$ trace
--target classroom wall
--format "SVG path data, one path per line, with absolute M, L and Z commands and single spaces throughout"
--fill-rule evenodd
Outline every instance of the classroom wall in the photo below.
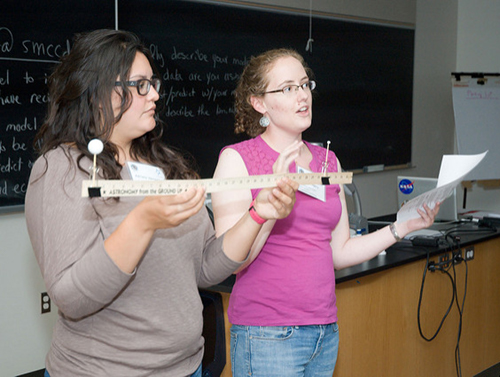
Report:
M 500 30 L 500 0 L 458 0 L 457 51 L 457 59 L 456 72 L 477 72 L 500 73 L 500 45 L 497 40 Z M 500 213 L 500 180 L 493 185 L 489 186 L 478 182 L 473 183 L 471 188 L 467 192 L 466 210 L 487 210 Z
M 499 72 L 500 53 L 496 37 L 500 32 L 499 14 L 500 0 L 437 0 L 313 0 L 313 10 L 416 25 L 413 151 L 412 153 L 414 168 L 406 170 L 380 172 L 354 176 L 354 181 L 360 192 L 364 216 L 371 217 L 396 212 L 396 176 L 400 173 L 424 176 L 437 176 L 442 155 L 454 153 L 454 128 L 451 92 L 450 73 L 456 70 Z M 40 295 L 45 289 L 28 239 L 23 212 L 0 215 L 0 303 L 0 376 L 12 376 L 43 368 L 45 355 L 49 347 L 52 327 L 56 317 L 54 308 L 51 314 L 40 315 Z M 500 211 L 497 195 L 473 190 L 469 197 L 478 197 L 478 205 Z M 271 1 L 253 0 L 263 6 L 271 4 L 293 7 L 308 10 L 311 2 L 306 0 L 277 0 Z
M 500 72 L 500 46 L 497 40 L 500 29 L 500 0 L 444 0 L 436 1 L 416 0 L 416 29 L 414 90 L 413 139 L 412 161 L 415 168 L 355 176 L 354 181 L 360 193 L 364 216 L 370 217 L 391 213 L 397 210 L 395 183 L 399 173 L 421 176 L 438 177 L 440 162 L 443 154 L 457 154 L 451 87 L 451 72 Z M 467 191 L 466 207 L 463 208 L 463 190 L 461 186 L 457 189 L 457 199 L 459 211 L 484 210 L 500 213 L 500 189 L 497 182 L 492 186 L 476 182 Z
M 415 48 L 412 153 L 412 160 L 413 168 L 408 169 L 366 174 L 355 176 L 354 181 L 360 193 L 363 211 L 363 215 L 369 218 L 381 215 L 394 213 L 398 210 L 397 201 L 397 174 L 434 177 L 438 176 L 442 154 L 453 154 L 453 117 L 451 97 L 450 74 L 455 69 L 457 4 L 456 0 L 441 0 L 437 2 L 431 1 L 417 0 L 415 11 Z
M 381 20 L 385 22 L 391 22 L 415 24 L 415 6 L 416 0 L 374 0 L 370 1 L 364 0 L 272 0 L 254 0 L 248 2 L 261 5 L 265 7 L 275 5 L 275 6 L 288 7 L 302 10 L 308 12 L 311 8 L 311 3 L 314 11 L 340 15 L 345 17 L 364 18 L 372 20 Z
M 0 214 L 0 357 L 0 377 L 9 377 L 44 368 L 45 355 L 49 349 L 52 329 L 57 317 L 55 306 L 50 313 L 41 315 L 41 292 L 45 292 L 44 284 L 34 256 L 26 229 L 24 212 L 8 214 Z

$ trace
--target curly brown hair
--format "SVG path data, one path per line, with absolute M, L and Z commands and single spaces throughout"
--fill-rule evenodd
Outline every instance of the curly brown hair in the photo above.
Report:
M 77 160 L 79 169 L 88 173 L 88 168 L 79 165 L 84 156 L 92 158 L 87 146 L 90 140 L 98 137 L 104 144 L 104 150 L 99 156 L 99 170 L 106 179 L 120 179 L 121 166 L 117 161 L 118 147 L 109 140 L 115 125 L 131 105 L 132 95 L 127 85 L 122 87 L 120 112 L 115 116 L 112 104 L 112 96 L 117 78 L 128 78 L 133 63 L 138 52 L 144 54 L 148 60 L 156 77 L 160 77 L 150 52 L 136 35 L 129 32 L 103 29 L 76 35 L 74 45 L 70 53 L 63 57 L 49 78 L 49 105 L 45 120 L 34 142 L 35 151 L 42 156 L 49 151 L 65 144 L 78 149 L 80 154 Z M 133 158 L 140 159 L 162 168 L 169 179 L 197 178 L 198 175 L 182 155 L 162 142 L 163 124 L 156 114 L 156 127 L 151 131 L 134 140 L 130 151 Z M 162 103 L 158 102 L 158 110 Z
M 308 66 L 304 59 L 296 50 L 287 48 L 279 48 L 270 50 L 251 58 L 241 74 L 237 87 L 234 92 L 235 100 L 235 134 L 244 133 L 251 137 L 255 137 L 264 132 L 265 129 L 259 125 L 259 120 L 263 115 L 255 110 L 251 104 L 251 96 L 262 97 L 269 83 L 267 75 L 278 59 L 291 56 L 297 59 L 303 66 L 309 78 L 313 78 L 313 72 Z

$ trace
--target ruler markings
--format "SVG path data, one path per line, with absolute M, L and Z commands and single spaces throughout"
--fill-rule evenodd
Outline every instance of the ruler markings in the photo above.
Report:
M 287 177 L 295 181 L 301 185 L 310 185 L 317 184 L 321 185 L 338 184 L 347 184 L 352 182 L 352 172 L 344 172 L 340 173 L 296 173 L 263 175 L 243 177 L 220 178 L 189 180 L 136 181 L 130 180 L 96 180 L 93 184 L 92 180 L 85 180 L 82 184 L 82 197 L 107 197 L 130 196 L 174 195 L 185 191 L 191 187 L 205 187 L 207 193 L 232 190 L 263 188 L 276 186 L 276 181 L 283 177 Z

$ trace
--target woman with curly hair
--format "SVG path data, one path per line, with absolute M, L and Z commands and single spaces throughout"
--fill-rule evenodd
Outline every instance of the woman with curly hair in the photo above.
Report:
M 287 218 L 265 221 L 251 249 L 249 257 L 239 269 L 229 302 L 228 316 L 231 323 L 231 359 L 234 377 L 252 376 L 257 377 L 333 376 L 339 342 L 334 270 L 358 264 L 372 258 L 410 232 L 431 225 L 440 205 L 432 210 L 425 206 L 418 219 L 393 224 L 377 232 L 350 239 L 348 216 L 343 187 L 337 185 L 300 187 L 293 210 Z M 316 85 L 311 71 L 300 54 L 291 49 L 274 49 L 252 58 L 242 73 L 235 94 L 236 125 L 234 131 L 246 133 L 253 138 L 227 147 L 221 152 L 214 177 L 242 176 L 294 172 L 341 172 L 341 165 L 334 152 L 302 140 L 302 133 L 312 125 L 312 95 Z M 260 191 L 256 189 L 212 194 L 216 234 L 222 234 L 237 222 Z

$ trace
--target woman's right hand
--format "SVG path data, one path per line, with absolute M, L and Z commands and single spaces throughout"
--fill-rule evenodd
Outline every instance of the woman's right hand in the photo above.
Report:
M 120 269 L 127 273 L 132 273 L 137 266 L 145 251 L 150 243 L 155 231 L 161 229 L 176 227 L 198 212 L 204 206 L 205 192 L 205 188 L 192 188 L 178 195 L 166 196 L 155 196 L 147 197 L 140 202 L 125 218 L 116 229 L 105 241 L 105 247 L 106 251 Z
M 146 230 L 150 230 L 163 229 L 175 227 L 181 224 L 192 216 L 199 212 L 203 206 L 205 201 L 205 188 L 201 187 L 191 187 L 186 191 L 176 195 L 154 196 L 146 197 L 138 206 L 140 211 L 141 221 Z
M 290 164 L 299 157 L 301 148 L 304 145 L 303 141 L 295 141 L 283 150 L 273 165 L 273 174 L 279 174 L 288 173 Z

